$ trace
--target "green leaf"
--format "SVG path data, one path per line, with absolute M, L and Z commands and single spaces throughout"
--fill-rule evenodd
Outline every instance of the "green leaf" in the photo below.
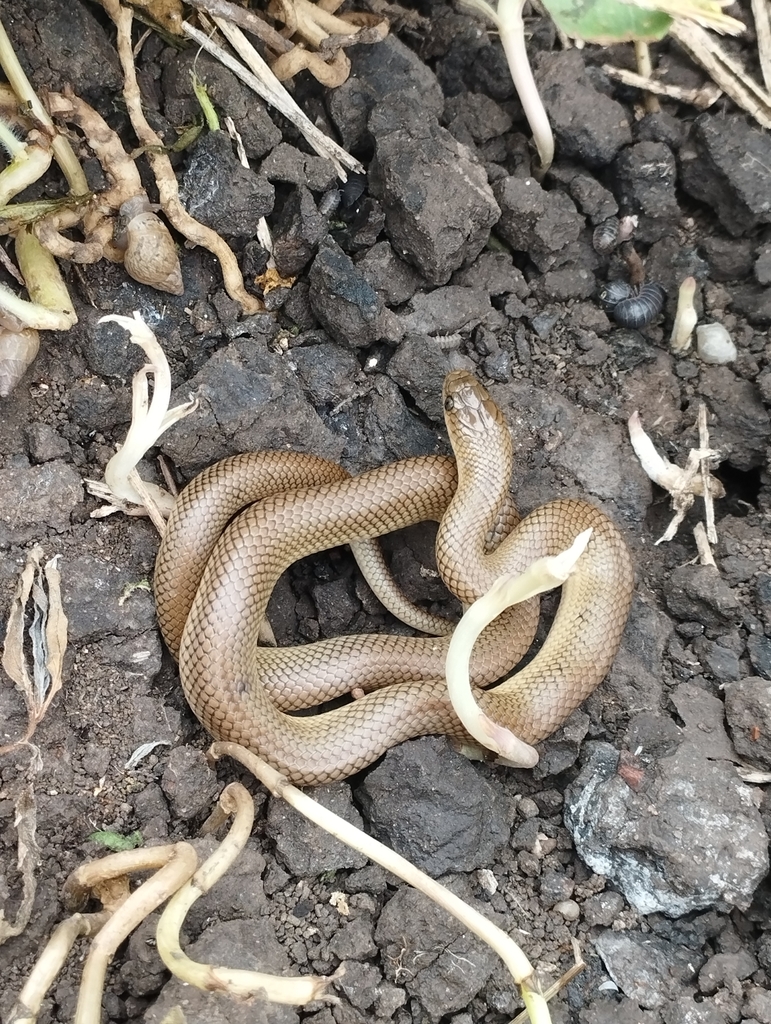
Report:
M 672 18 L 658 11 L 647 10 L 619 0 L 543 0 L 546 9 L 559 28 L 572 38 L 580 38 L 588 42 L 608 45 L 616 42 L 635 41 L 657 41 L 665 36 L 672 22 Z
M 142 845 L 144 840 L 140 831 L 136 831 L 130 834 L 125 836 L 119 833 L 111 831 L 99 831 L 91 834 L 88 838 L 92 841 L 104 846 L 114 852 L 120 852 L 134 849 Z

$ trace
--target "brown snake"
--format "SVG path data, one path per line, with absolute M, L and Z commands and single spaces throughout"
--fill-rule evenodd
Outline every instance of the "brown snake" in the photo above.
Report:
M 436 562 L 446 583 L 466 604 L 478 598 L 503 572 L 522 571 L 536 558 L 564 551 L 587 526 L 595 532 L 564 589 L 558 613 L 543 647 L 527 667 L 495 688 L 475 692 L 486 714 L 531 744 L 551 734 L 602 680 L 616 655 L 631 603 L 633 575 L 628 549 L 617 527 L 597 508 L 579 499 L 557 499 L 533 511 L 490 553 L 485 542 L 507 497 L 512 463 L 511 437 L 502 415 L 482 385 L 462 370 L 447 376 L 444 391 L 447 428 L 458 463 L 444 456 L 407 459 L 343 480 L 340 469 L 310 456 L 278 452 L 257 453 L 224 460 L 195 478 L 178 497 L 156 561 L 155 590 L 162 632 L 173 653 L 179 652 L 180 675 L 187 700 L 212 735 L 246 745 L 299 785 L 339 780 L 369 765 L 387 749 L 408 738 L 430 733 L 466 738 L 445 693 L 444 666 L 449 639 L 374 635 L 344 636 L 290 649 L 258 647 L 257 630 L 277 578 L 293 561 L 320 550 L 381 535 L 426 519 L 440 520 Z M 537 601 L 510 609 L 482 634 L 471 659 L 473 683 L 486 686 L 510 670 L 530 647 L 537 620 Z M 356 688 L 368 691 L 360 700 L 316 716 L 299 718 L 284 713 Z

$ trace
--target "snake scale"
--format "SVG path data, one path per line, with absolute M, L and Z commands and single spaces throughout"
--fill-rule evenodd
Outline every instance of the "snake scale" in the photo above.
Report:
M 447 586 L 466 604 L 481 596 L 502 572 L 521 571 L 537 558 L 564 550 L 586 527 L 594 527 L 589 545 L 563 589 L 559 610 L 543 647 L 525 668 L 491 690 L 475 690 L 484 712 L 531 744 L 548 737 L 603 679 L 617 652 L 631 602 L 633 575 L 629 551 L 616 525 L 598 508 L 577 498 L 551 501 L 529 514 L 490 552 L 490 540 L 507 499 L 513 458 L 510 434 L 503 416 L 483 386 L 467 371 L 454 371 L 444 384 L 445 420 L 456 459 L 436 455 L 407 459 L 350 478 L 332 463 L 299 453 L 261 452 L 225 459 L 196 477 L 178 497 L 157 557 L 154 585 L 162 633 L 179 664 L 184 693 L 200 721 L 215 737 L 244 744 L 300 785 L 342 779 L 367 766 L 393 745 L 420 734 L 443 733 L 462 742 L 466 736 L 446 696 L 444 674 L 448 637 L 343 636 L 289 649 L 259 647 L 256 634 L 277 578 L 296 559 L 340 544 L 361 542 L 427 519 L 438 520 L 437 564 Z M 475 686 L 487 686 L 513 669 L 530 645 L 537 625 L 537 600 L 506 610 L 482 635 L 472 655 L 471 674 Z M 366 692 L 360 699 L 320 715 L 297 717 L 286 712 L 351 691 L 355 686 Z

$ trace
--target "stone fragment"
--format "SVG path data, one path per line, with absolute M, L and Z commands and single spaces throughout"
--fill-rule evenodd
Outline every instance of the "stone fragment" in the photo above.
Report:
M 682 683 L 672 696 L 685 728 L 679 738 L 676 731 L 662 744 L 663 730 L 648 729 L 651 740 L 640 742 L 643 732 L 628 736 L 629 749 L 637 751 L 635 769 L 621 765 L 618 752 L 605 743 L 586 745 L 586 764 L 566 794 L 565 820 L 583 860 L 596 872 L 606 875 L 640 913 L 662 912 L 674 918 L 705 907 L 727 910 L 734 906 L 747 907 L 768 866 L 767 841 L 751 790 L 738 779 L 732 762 L 733 752 L 723 729 L 723 703 L 690 683 Z
M 463 146 L 419 108 L 419 117 L 414 104 L 378 107 L 370 117 L 370 129 L 375 139 L 375 155 L 370 168 L 370 185 L 373 195 L 382 202 L 386 213 L 386 232 L 395 251 L 403 254 L 432 285 L 446 284 L 453 272 L 479 254 L 489 238 L 490 230 L 501 214 L 482 166 L 467 147 Z
M 624 933 L 605 931 L 594 940 L 594 945 L 610 977 L 627 997 L 647 1009 L 663 1008 L 670 999 L 678 996 L 684 984 L 692 979 L 695 973 L 692 961 L 693 957 L 691 951 L 659 937 L 637 933 Z
M 299 187 L 308 188 L 316 192 L 324 192 L 335 187 L 337 183 L 337 173 L 331 160 L 301 151 L 285 142 L 280 142 L 263 161 L 260 168 L 262 175 L 272 182 L 280 182 L 293 184 Z
M 377 243 L 356 260 L 356 266 L 388 306 L 397 306 L 404 304 L 426 283 L 418 271 L 396 255 L 389 242 L 383 241 Z
M 444 112 L 444 120 L 448 128 L 459 141 L 466 143 L 466 136 L 475 143 L 484 143 L 508 132 L 512 126 L 512 118 L 501 106 L 484 93 L 465 92 L 449 98 L 446 102 Z
M 368 863 L 367 858 L 317 826 L 285 802 L 277 798 L 271 798 L 269 805 L 266 823 L 266 832 L 275 844 L 277 855 L 290 873 L 297 876 L 314 876 L 329 871 L 362 868 Z M 314 787 L 313 798 L 324 806 L 358 827 L 362 828 L 362 819 L 352 802 L 350 789 L 344 782 Z
M 651 603 L 644 600 L 639 594 L 634 597 L 629 619 L 623 635 L 621 645 L 604 687 L 608 693 L 614 695 L 616 704 L 623 708 L 633 707 L 640 710 L 655 710 L 659 709 L 664 671 L 664 654 L 672 632 L 671 620 Z
M 380 336 L 383 304 L 376 292 L 350 259 L 333 240 L 328 238 L 320 248 L 310 270 L 310 298 L 311 306 L 318 320 L 332 336 L 353 348 L 367 347 Z
M 389 975 L 393 975 L 422 1006 L 429 1020 L 436 1022 L 446 1015 L 466 1009 L 488 979 L 497 965 L 496 955 L 490 947 L 465 930 L 463 925 L 423 894 L 406 886 L 399 889 L 383 909 L 376 928 L 375 939 L 383 952 Z M 497 923 L 497 916 L 487 907 L 478 906 L 483 913 Z M 476 902 L 463 890 L 459 895 L 476 907 Z M 399 968 L 408 966 L 408 971 L 397 973 Z M 409 929 L 405 934 L 405 924 L 410 923 Z M 456 885 L 450 884 L 454 892 Z
M 492 862 L 496 850 L 507 841 L 509 832 L 503 807 L 494 788 L 487 783 L 470 762 L 454 752 L 443 738 L 426 737 L 410 741 L 388 751 L 383 761 L 366 778 L 357 791 L 357 797 L 375 835 L 425 871 L 435 877 L 449 871 L 471 871 Z
M 735 625 L 740 617 L 740 605 L 734 592 L 722 579 L 715 568 L 708 566 L 685 565 L 677 567 L 673 572 L 665 596 L 667 606 L 672 615 L 683 621 L 695 621 L 701 623 L 705 628 L 714 629 Z
M 496 229 L 502 238 L 517 251 L 525 252 L 540 271 L 544 272 L 565 263 L 573 254 L 572 244 L 576 242 L 584 222 L 568 195 L 558 191 L 546 191 L 532 178 L 521 178 L 511 176 L 496 182 L 493 191 L 502 212 Z
M 553 129 L 561 159 L 574 159 L 592 168 L 603 167 L 611 162 L 621 147 L 632 143 L 631 130 L 626 112 L 620 104 L 596 88 L 585 71 L 584 59 L 580 50 L 572 50 L 541 54 L 535 71 L 535 80 Z M 591 111 L 591 117 L 586 116 L 587 111 Z
M 617 183 L 616 195 L 622 209 L 630 210 L 639 216 L 639 222 L 634 238 L 650 243 L 676 231 L 681 217 L 675 190 L 677 175 L 676 161 L 670 148 L 662 142 L 640 142 L 624 149 L 614 161 L 612 170 Z
M 327 234 L 327 218 L 320 214 L 309 190 L 302 185 L 295 188 L 284 204 L 272 227 L 274 246 L 273 254 L 278 271 L 285 277 L 296 277 L 306 266 Z
M 483 251 L 470 266 L 455 272 L 452 279 L 452 284 L 477 289 L 486 290 L 489 295 L 494 296 L 513 294 L 522 299 L 526 298 L 530 293 L 530 288 L 521 272 L 514 264 L 511 256 L 504 252 Z
M 739 756 L 751 764 L 771 770 L 771 683 L 766 679 L 758 677 L 748 677 L 738 681 L 728 683 L 724 686 L 725 698 L 725 710 L 731 738 Z
M 715 211 L 723 227 L 733 236 L 743 235 L 758 225 L 771 222 L 771 196 L 768 188 L 767 169 L 771 164 L 771 140 L 766 133 L 755 131 L 742 115 L 719 116 L 705 112 L 694 120 L 689 137 L 680 152 L 681 185 L 689 194 Z
M 227 239 L 238 239 L 246 241 L 256 236 L 258 223 L 261 217 L 268 215 L 273 210 L 274 190 L 270 182 L 242 165 L 235 154 L 231 140 L 223 131 L 205 132 L 190 152 L 180 184 L 180 198 L 188 213 Z
M 345 48 L 351 63 L 351 74 L 343 85 L 331 91 L 328 98 L 329 112 L 340 134 L 343 146 L 349 150 L 358 150 L 367 139 L 367 120 L 375 104 L 390 104 L 402 96 L 410 103 L 419 107 L 422 116 L 427 119 L 440 117 L 444 108 L 444 98 L 436 76 L 420 58 L 393 33 L 376 46 L 360 45 Z
M 162 91 L 165 115 L 172 125 L 192 124 L 200 114 L 200 107 L 191 86 L 191 76 L 194 72 L 206 84 L 207 92 L 218 110 L 227 112 L 237 126 L 249 160 L 260 160 L 281 143 L 282 135 L 269 116 L 265 107 L 252 90 L 238 79 L 235 74 L 214 58 L 196 48 L 169 51 L 162 78 Z
M 170 803 L 174 814 L 186 821 L 212 810 L 220 789 L 216 774 L 207 762 L 203 752 L 190 746 L 180 746 L 172 750 L 161 781 L 162 790 Z
M 301 383 L 286 356 L 268 350 L 265 331 L 270 338 L 276 328 L 274 317 L 259 315 L 250 319 L 255 335 L 235 341 L 214 353 L 195 377 L 177 390 L 172 397 L 172 405 L 188 400 L 191 390 L 197 395 L 200 404 L 196 414 L 177 423 L 174 430 L 164 434 L 160 443 L 162 448 L 188 477 L 233 452 L 269 449 L 308 451 L 337 460 L 345 447 L 344 439 L 333 433 L 308 401 Z
M 718 953 L 711 957 L 700 971 L 698 977 L 699 988 L 702 993 L 713 994 L 720 987 L 732 983 L 734 979 L 741 981 L 750 976 L 758 967 L 757 960 L 746 950 L 741 950 L 735 953 Z

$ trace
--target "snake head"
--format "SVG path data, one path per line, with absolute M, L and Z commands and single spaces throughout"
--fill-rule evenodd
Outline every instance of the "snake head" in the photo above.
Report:
M 506 430 L 506 424 L 499 409 L 481 382 L 469 372 L 464 370 L 456 370 L 446 375 L 443 388 L 443 402 L 447 427 L 454 445 L 454 432 L 458 429 L 476 434 L 482 434 L 501 426 Z

